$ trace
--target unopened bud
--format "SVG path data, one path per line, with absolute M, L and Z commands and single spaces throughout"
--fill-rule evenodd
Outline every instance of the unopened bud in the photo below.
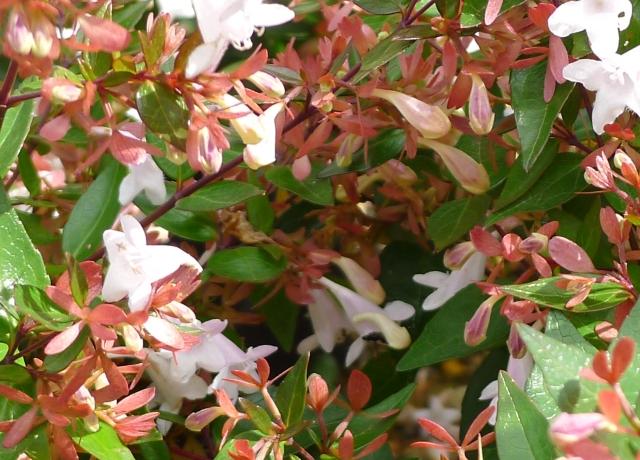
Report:
M 518 246 L 518 250 L 523 253 L 527 253 L 527 254 L 544 252 L 547 250 L 549 238 L 545 235 L 538 233 L 532 233 L 532 235 L 523 240 Z
M 379 89 L 375 89 L 372 93 L 373 97 L 378 97 L 383 99 L 394 105 L 407 121 L 411 125 L 418 130 L 421 136 L 428 139 L 434 139 L 439 138 L 447 134 L 451 128 L 451 123 L 448 117 L 440 107 L 428 104 L 414 97 L 395 91 Z
M 472 242 L 463 242 L 446 251 L 443 260 L 444 266 L 451 270 L 457 270 L 461 268 L 469 258 L 473 254 L 477 251 Z
M 472 85 L 469 102 L 469 122 L 472 129 L 477 135 L 485 135 L 491 132 L 495 119 L 495 115 L 492 109 L 488 94 L 487 88 L 482 80 L 477 74 L 472 74 Z
M 447 168 L 465 190 L 474 194 L 484 194 L 490 187 L 490 179 L 484 167 L 464 152 L 454 147 L 439 142 L 424 138 L 419 138 L 418 143 L 435 151 L 440 157 Z
M 500 295 L 494 295 L 484 301 L 477 310 L 471 319 L 465 324 L 464 337 L 465 343 L 470 346 L 476 346 L 483 342 L 486 338 L 486 335 L 490 321 L 492 309 L 495 304 L 502 296 Z
M 292 171 L 293 175 L 297 180 L 302 181 L 306 179 L 311 173 L 311 164 L 308 155 L 305 155 L 301 157 L 294 160 L 292 167 Z
M 215 142 L 214 138 L 211 134 L 210 129 L 206 126 L 198 128 L 190 129 L 187 138 L 187 158 L 190 166 L 197 171 L 202 171 L 208 174 L 214 173 L 218 171 L 222 164 L 222 154 Z
M 614 157 L 614 166 L 620 170 L 624 178 L 630 182 L 636 187 L 640 186 L 640 180 L 636 166 L 632 159 L 624 152 L 622 150 L 618 150 Z
M 226 415 L 224 411 L 221 407 L 210 407 L 201 410 L 197 412 L 190 414 L 185 421 L 185 427 L 190 430 L 198 432 L 208 425 L 220 416 Z
M 331 261 L 340 268 L 344 273 L 356 292 L 376 304 L 381 304 L 385 298 L 385 293 L 380 282 L 373 278 L 371 274 L 352 259 L 345 257 L 340 257 Z
M 84 89 L 80 87 L 68 80 L 61 78 L 49 78 L 43 83 L 42 90 L 43 96 L 51 101 L 64 104 L 78 101 L 84 96 Z
M 22 12 L 17 11 L 14 9 L 11 14 L 7 25 L 6 38 L 8 45 L 17 53 L 21 55 L 27 55 L 31 52 L 34 45 L 34 37 L 27 25 L 26 18 Z
M 34 37 L 34 44 L 32 50 L 34 56 L 42 58 L 49 55 L 53 46 L 55 35 L 55 29 L 45 16 L 39 12 L 35 12 L 32 16 L 31 21 L 33 37 Z
M 285 88 L 281 80 L 263 71 L 258 71 L 247 78 L 264 93 L 269 96 L 276 98 L 284 96 L 285 92 Z
M 353 134 L 348 134 L 344 139 L 341 144 L 336 155 L 335 162 L 341 167 L 347 167 L 351 164 L 352 160 L 352 155 L 361 148 L 363 143 L 363 139 L 361 136 L 357 136 Z
M 142 350 L 144 344 L 142 339 L 134 327 L 128 324 L 122 325 L 122 333 L 124 340 L 126 348 L 133 353 L 136 353 Z
M 308 379 L 308 393 L 307 400 L 309 405 L 315 410 L 320 412 L 324 410 L 329 400 L 329 390 L 326 382 L 319 374 L 311 374 Z

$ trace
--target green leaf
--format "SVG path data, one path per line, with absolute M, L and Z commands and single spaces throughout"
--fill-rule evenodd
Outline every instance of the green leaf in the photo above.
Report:
M 579 347 L 579 348 L 588 353 L 594 354 L 596 350 L 580 333 L 563 312 L 557 311 L 550 311 L 547 316 L 545 328 L 545 335 L 560 341 L 565 344 Z M 577 317 L 581 315 L 573 315 Z
M 44 361 L 45 367 L 48 372 L 55 373 L 59 372 L 67 368 L 70 363 L 78 356 L 83 349 L 90 335 L 90 330 L 88 327 L 84 327 L 70 346 L 60 353 L 46 356 Z
M 466 27 L 476 26 L 484 22 L 484 16 L 488 1 L 486 0 L 465 0 L 461 17 L 461 24 Z M 502 5 L 501 12 L 502 13 L 520 4 L 524 3 L 524 0 L 505 0 Z
M 44 288 L 49 282 L 41 255 L 31 242 L 15 211 L 11 211 L 0 214 L 0 235 L 4 235 L 0 244 L 0 278 L 5 282 L 12 282 L 18 284 L 27 284 Z
M 126 167 L 108 157 L 107 163 L 96 179 L 78 201 L 72 211 L 63 231 L 62 246 L 64 251 L 71 254 L 76 260 L 85 260 L 101 245 L 103 232 L 112 226 L 120 210 L 120 204 L 118 200 L 118 192 L 120 183 L 127 173 Z
M 286 296 L 284 289 L 282 289 L 268 301 L 261 306 L 260 311 L 264 316 L 267 326 L 278 341 L 280 346 L 287 352 L 291 352 L 295 343 L 296 328 L 299 314 L 301 310 L 299 306 L 290 301 Z M 260 292 L 260 294 L 265 294 L 265 292 Z
M 495 204 L 496 210 L 508 205 L 528 192 L 532 186 L 536 183 L 548 168 L 556 157 L 558 149 L 558 142 L 554 140 L 550 140 L 540 154 L 538 161 L 535 162 L 529 171 L 525 170 L 523 165 L 524 157 L 519 156 L 507 175 L 505 184 L 500 195 Z
M 353 85 L 359 82 L 373 71 L 378 69 L 392 60 L 408 48 L 413 45 L 414 41 L 420 39 L 435 38 L 439 34 L 430 27 L 426 26 L 411 26 L 400 30 L 380 41 L 363 57 L 361 68 L 352 80 Z
M 22 150 L 18 156 L 18 169 L 22 180 L 32 197 L 37 196 L 40 192 L 40 178 L 28 151 L 26 150 Z
M 150 81 L 146 81 L 139 88 L 136 94 L 136 102 L 139 113 L 144 123 L 156 134 L 160 135 L 165 138 L 178 147 L 184 148 L 187 133 L 189 117 L 189 112 L 182 97 L 166 85 Z
M 544 211 L 551 209 L 568 201 L 578 192 L 582 191 L 586 186 L 584 179 L 584 172 L 580 164 L 583 156 L 575 154 L 563 154 L 557 156 L 547 171 L 524 196 L 506 208 L 491 215 L 485 225 L 491 225 L 507 217 L 523 212 Z
M 171 233 L 186 239 L 203 242 L 214 240 L 218 235 L 211 219 L 205 216 L 191 212 L 174 208 L 169 211 L 156 221 L 157 225 L 166 229 Z M 144 193 L 135 198 L 135 204 L 147 215 L 153 212 L 157 207 L 150 202 Z M 167 195 L 173 195 L 176 190 L 176 184 L 173 182 L 165 182 Z
M 556 458 L 555 449 L 548 436 L 548 422 L 545 418 L 506 372 L 501 372 L 499 378 L 499 392 L 498 413 L 496 427 L 496 439 L 500 460 L 551 460 Z
M 446 202 L 433 213 L 428 220 L 428 231 L 436 246 L 436 250 L 440 251 L 445 248 L 456 242 L 470 231 L 474 226 L 482 221 L 489 206 L 491 199 L 486 194 L 458 200 Z
M 501 286 L 502 291 L 515 297 L 532 301 L 541 305 L 561 310 L 566 310 L 565 304 L 577 294 L 577 293 L 558 287 L 558 283 L 563 279 L 560 277 L 543 278 L 526 284 Z M 574 307 L 570 311 L 575 313 L 588 312 L 610 309 L 630 298 L 630 293 L 619 284 L 611 282 L 594 283 L 588 297 L 580 304 Z
M 476 352 L 493 348 L 504 343 L 509 331 L 509 327 L 496 306 L 493 310 L 486 338 L 482 343 L 474 347 L 467 345 L 464 340 L 464 331 L 465 323 L 470 320 L 480 305 L 487 297 L 474 284 L 460 291 L 455 296 L 442 306 L 428 323 L 422 332 L 399 362 L 397 368 L 400 372 L 431 365 L 452 358 L 464 357 Z
M 550 337 L 544 335 L 528 326 L 517 324 L 518 331 L 528 350 L 532 355 L 536 364 L 540 369 L 543 375 L 545 388 L 563 411 L 572 412 L 590 412 L 594 410 L 596 403 L 596 395 L 598 387 L 594 382 L 579 379 L 580 370 L 591 364 L 592 354 L 586 352 L 576 345 L 568 345 Z
M 381 15 L 387 15 L 396 13 L 400 13 L 402 11 L 401 6 L 397 1 L 391 0 L 353 0 L 356 4 L 366 11 L 372 14 Z
M 303 181 L 300 181 L 294 177 L 290 168 L 286 166 L 277 166 L 268 170 L 265 174 L 266 179 L 275 185 L 291 192 L 299 196 L 306 201 L 323 206 L 332 206 L 334 203 L 333 188 L 330 180 L 326 179 L 310 177 Z
M 22 384 L 29 382 L 32 378 L 30 373 L 24 367 L 17 364 L 8 364 L 6 365 L 0 365 L 0 383 L 7 385 L 14 386 Z
M 284 422 L 286 426 L 293 426 L 302 421 L 305 405 L 307 375 L 307 371 L 309 360 L 309 354 L 307 353 L 300 357 L 295 365 L 287 375 L 278 388 L 275 399 L 276 404 L 281 413 Z
M 146 460 L 171 460 L 172 458 L 171 453 L 166 443 L 162 441 L 153 441 L 140 444 L 138 448 L 139 448 L 142 458 Z
M 71 325 L 73 321 L 66 311 L 63 310 L 50 299 L 44 291 L 34 286 L 22 285 L 15 286 L 16 309 L 22 313 L 28 315 L 41 324 L 54 331 L 62 331 Z
M 6 113 L 0 129 L 0 177 L 4 178 L 19 153 L 28 134 L 31 126 L 35 104 L 34 100 L 27 100 L 14 107 L 8 109 Z
M 274 430 L 271 418 L 266 410 L 249 400 L 241 397 L 239 400 L 240 405 L 251 421 L 259 431 L 266 435 L 274 434 Z
M 250 198 L 264 193 L 263 190 L 249 183 L 229 180 L 214 183 L 199 190 L 190 196 L 182 199 L 177 202 L 177 208 L 185 210 L 198 212 L 207 211 L 212 211 L 227 208 L 242 202 Z
M 123 445 L 115 430 L 104 422 L 101 422 L 99 430 L 94 433 L 88 431 L 82 427 L 82 424 L 76 424 L 79 428 L 77 431 L 69 433 L 74 443 L 99 460 L 134 460 L 134 457 L 129 449 Z
M 318 177 L 322 178 L 354 172 L 364 172 L 381 165 L 392 159 L 398 157 L 405 145 L 405 133 L 401 130 L 398 129 L 394 130 L 386 130 L 380 134 L 365 147 L 361 149 L 353 155 L 351 164 L 343 168 L 334 162 L 319 172 Z
M 116 9 L 113 13 L 113 20 L 127 29 L 133 29 L 143 17 L 146 11 L 152 8 L 153 2 L 149 0 L 142 0 L 139 1 L 128 3 L 121 8 Z
M 259 195 L 248 199 L 246 203 L 247 215 L 249 221 L 256 231 L 260 231 L 268 235 L 272 232 L 275 219 L 275 214 L 271 202 L 267 196 Z
M 547 65 L 546 61 L 525 69 L 515 70 L 511 73 L 511 80 L 512 104 L 522 148 L 520 155 L 523 157 L 523 167 L 525 171 L 530 171 L 539 158 L 549 138 L 552 126 L 574 87 L 574 83 L 568 83 L 557 87 L 553 97 L 548 103 L 544 101 L 544 83 Z
M 286 269 L 287 263 L 287 258 L 274 247 L 269 250 L 259 247 L 245 246 L 215 252 L 207 264 L 208 271 L 216 275 L 239 281 L 256 283 L 260 283 L 270 281 L 276 278 Z

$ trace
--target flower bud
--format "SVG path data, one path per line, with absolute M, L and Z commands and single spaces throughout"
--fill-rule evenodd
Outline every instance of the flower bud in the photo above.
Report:
M 284 96 L 285 92 L 285 88 L 281 80 L 263 71 L 258 71 L 247 78 L 264 93 L 269 96 L 276 98 Z
M 144 344 L 142 339 L 135 328 L 127 323 L 122 326 L 122 335 L 124 339 L 125 345 L 126 348 L 133 353 L 136 353 L 142 350 Z
M 460 270 L 470 256 L 476 252 L 476 248 L 472 242 L 463 242 L 446 251 L 444 255 L 443 262 L 446 267 L 451 270 Z
M 26 55 L 30 54 L 34 46 L 34 37 L 27 25 L 27 20 L 23 13 L 14 9 L 11 13 L 7 25 L 6 36 L 7 44 L 17 53 L 21 55 Z
M 53 102 L 64 104 L 78 101 L 84 96 L 84 89 L 80 87 L 68 80 L 61 78 L 49 78 L 43 83 L 42 90 L 43 96 Z
M 34 56 L 41 58 L 48 56 L 52 50 L 55 37 L 55 30 L 53 26 L 43 14 L 39 12 L 36 12 L 32 15 L 31 20 L 32 32 L 34 40 L 34 44 L 32 50 Z
M 222 164 L 222 154 L 215 142 L 214 138 L 211 134 L 210 129 L 206 126 L 202 126 L 204 127 L 189 129 L 187 139 L 187 158 L 190 166 L 197 171 L 202 171 L 208 174 L 218 172 Z
M 526 346 L 524 342 L 521 338 L 517 330 L 516 325 L 516 321 L 511 324 L 510 332 L 507 341 L 507 345 L 511 356 L 517 359 L 520 359 L 524 357 L 527 351 Z
M 491 132 L 495 118 L 495 114 L 493 113 L 486 86 L 482 80 L 477 74 L 472 74 L 472 85 L 469 102 L 469 122 L 472 129 L 477 135 L 485 135 Z
M 378 305 L 384 301 L 386 295 L 379 281 L 375 280 L 371 274 L 352 259 L 345 257 L 340 257 L 331 261 L 342 270 L 357 293 Z
M 538 233 L 533 232 L 532 235 L 523 240 L 518 246 L 518 250 L 523 253 L 529 254 L 534 253 L 538 253 L 543 252 L 547 250 L 549 238 L 545 235 Z
M 209 407 L 196 412 L 190 414 L 185 421 L 185 427 L 191 431 L 199 432 L 205 427 L 219 417 L 225 415 L 224 410 L 220 407 Z
M 389 102 L 394 105 L 407 121 L 410 124 L 419 131 L 420 135 L 428 139 L 434 139 L 439 138 L 447 134 L 451 128 L 451 124 L 449 118 L 441 108 L 433 105 L 428 104 L 408 95 L 396 91 L 376 89 L 372 92 L 372 96 L 381 98 Z
M 234 97 L 228 94 L 226 94 L 217 101 L 226 113 L 232 114 L 236 117 L 230 119 L 231 124 L 241 138 L 243 143 L 251 145 L 260 143 L 266 135 L 264 128 L 257 115 L 252 112 L 250 108 Z
M 626 153 L 619 149 L 614 156 L 614 164 L 621 172 L 624 178 L 628 180 L 633 185 L 636 187 L 640 187 L 640 180 L 636 166 L 630 157 Z
M 322 412 L 328 404 L 330 395 L 327 383 L 320 375 L 314 373 L 308 377 L 308 392 L 307 401 L 310 406 L 316 411 Z
M 490 187 L 490 179 L 484 167 L 464 152 L 454 147 L 439 142 L 424 138 L 419 138 L 418 143 L 435 151 L 440 157 L 445 165 L 464 189 L 473 194 L 484 194 Z
M 301 157 L 294 160 L 292 167 L 292 171 L 293 175 L 297 180 L 302 181 L 306 179 L 311 173 L 311 164 L 309 160 L 308 155 L 305 155 Z
M 347 167 L 351 164 L 352 160 L 352 155 L 362 147 L 363 141 L 363 137 L 352 134 L 347 134 L 347 135 L 342 142 L 339 148 L 335 158 L 336 163 L 341 167 Z
M 477 310 L 471 319 L 465 324 L 464 337 L 465 343 L 470 346 L 476 346 L 483 342 L 486 338 L 486 334 L 490 321 L 492 309 L 495 304 L 503 295 L 494 295 L 484 301 Z

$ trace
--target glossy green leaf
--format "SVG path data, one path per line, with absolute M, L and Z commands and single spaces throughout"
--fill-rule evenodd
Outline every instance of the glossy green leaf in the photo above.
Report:
M 216 275 L 239 281 L 257 283 L 266 282 L 277 278 L 285 269 L 287 265 L 287 260 L 284 255 L 261 247 L 244 246 L 215 252 L 208 262 L 207 267 L 208 271 Z
M 503 292 L 518 298 L 532 301 L 541 305 L 561 310 L 566 310 L 565 304 L 577 294 L 557 286 L 562 277 L 550 277 L 523 284 L 500 286 Z M 580 304 L 570 309 L 573 313 L 588 312 L 610 309 L 630 298 L 630 293 L 619 284 L 611 282 L 594 283 L 588 297 Z
M 357 83 L 366 77 L 373 71 L 378 69 L 383 66 L 409 48 L 417 40 L 437 37 L 438 33 L 428 26 L 411 26 L 400 30 L 380 41 L 363 57 L 361 68 L 352 80 L 352 83 Z
M 40 178 L 28 151 L 23 149 L 18 156 L 18 168 L 22 181 L 32 197 L 36 196 L 40 193 L 41 185 Z
M 540 154 L 538 161 L 535 162 L 529 171 L 525 171 L 523 164 L 524 160 L 524 156 L 519 156 L 507 175 L 505 184 L 500 195 L 495 204 L 495 210 L 500 209 L 510 204 L 528 192 L 531 188 L 540 178 L 556 158 L 559 144 L 554 140 L 550 140 Z
M 353 155 L 351 164 L 345 167 L 341 167 L 334 162 L 319 172 L 318 177 L 327 177 L 354 172 L 364 172 L 381 165 L 392 159 L 397 158 L 400 154 L 405 145 L 405 133 L 401 130 L 396 129 L 384 131 L 371 141 L 368 144 Z
M 45 368 L 48 372 L 54 373 L 59 372 L 67 368 L 67 367 L 80 353 L 83 349 L 90 335 L 90 330 L 88 327 L 84 327 L 74 341 L 65 350 L 60 353 L 46 356 L 44 360 Z
M 184 147 L 187 133 L 189 117 L 189 113 L 185 103 L 181 96 L 166 85 L 150 81 L 146 81 L 139 88 L 136 94 L 136 104 L 140 115 L 144 123 L 156 134 L 160 135 L 179 147 Z
M 355 5 L 356 4 L 366 11 L 372 14 L 381 15 L 387 15 L 396 13 L 400 13 L 402 11 L 402 7 L 397 0 L 354 0 Z
M 171 460 L 172 456 L 170 451 L 166 443 L 161 440 L 156 441 L 146 442 L 145 443 L 139 444 L 138 448 L 143 459 L 146 460 Z
M 26 368 L 20 365 L 16 364 L 8 364 L 4 365 L 0 365 L 0 383 L 7 385 L 14 386 L 22 384 L 28 382 L 32 379 L 31 375 Z
M 0 128 L 0 177 L 4 178 L 13 163 L 18 155 L 29 132 L 33 118 L 35 104 L 34 100 L 27 100 L 14 107 L 10 108 L 6 113 Z
M 49 281 L 41 255 L 31 242 L 15 211 L 11 210 L 0 214 L 0 233 L 3 237 L 0 242 L 0 278 L 5 282 L 11 282 L 36 286 L 43 288 L 48 285 Z
M 16 309 L 22 313 L 31 317 L 35 320 L 49 329 L 56 331 L 62 331 L 72 324 L 73 320 L 66 311 L 63 310 L 50 299 L 44 291 L 34 286 L 22 285 L 15 286 Z
M 399 362 L 397 367 L 398 371 L 405 371 L 438 363 L 448 359 L 467 356 L 475 352 L 493 348 L 503 343 L 508 335 L 509 329 L 497 306 L 493 309 L 491 319 L 486 338 L 482 343 L 474 347 L 467 345 L 464 340 L 464 333 L 465 323 L 472 318 L 477 309 L 486 297 L 474 284 L 460 291 L 455 296 L 442 306 L 428 323 L 422 332 Z
M 506 372 L 501 372 L 499 378 L 499 392 L 498 413 L 496 427 L 496 439 L 500 460 L 552 460 L 557 457 L 554 447 L 548 436 L 548 421 L 537 409 L 524 392 L 516 384 Z
M 199 241 L 204 242 L 214 240 L 217 234 L 213 221 L 209 217 L 189 211 L 173 208 L 156 221 L 157 225 L 166 229 L 171 233 L 180 237 L 194 241 Z M 136 198 L 135 203 L 144 213 L 148 215 L 155 210 L 157 206 L 153 205 L 143 193 Z M 173 182 L 166 182 L 167 194 L 174 195 L 177 185 Z
M 579 379 L 580 370 L 589 365 L 592 360 L 592 354 L 586 352 L 575 345 L 569 345 L 547 336 L 525 325 L 518 324 L 518 331 L 528 350 L 532 355 L 543 376 L 545 388 L 557 403 L 561 410 L 570 412 L 579 411 L 590 412 L 594 410 L 596 403 L 597 384 L 583 379 Z
M 272 232 L 275 219 L 275 214 L 271 202 L 267 196 L 259 195 L 248 199 L 246 202 L 247 216 L 249 221 L 256 231 L 260 231 L 268 235 Z
M 126 3 L 120 8 L 113 11 L 113 21 L 128 29 L 134 28 L 142 18 L 147 11 L 151 9 L 153 5 L 153 1 L 149 0 L 143 0 L 139 1 Z
M 522 197 L 509 206 L 491 215 L 485 225 L 491 225 L 507 217 L 523 212 L 546 211 L 562 204 L 574 197 L 576 193 L 585 189 L 587 185 L 584 180 L 584 172 L 581 166 L 582 156 L 575 154 L 558 155 L 546 172 Z
M 522 148 L 520 155 L 524 158 L 522 164 L 525 171 L 530 171 L 539 158 L 549 138 L 552 126 L 574 87 L 571 82 L 557 87 L 553 97 L 547 104 L 544 99 L 544 84 L 547 62 L 545 61 L 525 69 L 514 70 L 511 74 L 511 80 L 512 104 Z
M 482 222 L 491 201 L 490 197 L 486 195 L 481 195 L 458 200 L 448 201 L 441 206 L 432 214 L 428 220 L 428 231 L 436 246 L 436 249 L 439 251 L 451 245 L 467 234 L 476 224 Z
M 635 405 L 636 409 L 640 408 L 640 317 L 640 309 L 637 302 L 625 320 L 619 332 L 619 337 L 629 337 L 635 340 L 636 344 L 636 352 L 632 363 L 622 377 L 620 383 L 625 394 L 630 402 Z
M 276 394 L 275 401 L 286 427 L 295 425 L 301 421 L 303 417 L 305 405 L 307 375 L 307 371 L 309 360 L 309 354 L 305 354 L 299 358 L 297 362 L 279 386 Z
M 180 209 L 198 212 L 219 210 L 233 206 L 242 202 L 250 198 L 264 193 L 263 190 L 249 183 L 229 180 L 214 183 L 199 190 L 190 196 L 182 199 L 178 201 L 176 206 Z
M 266 410 L 249 400 L 244 398 L 240 398 L 239 403 L 243 410 L 248 416 L 251 421 L 260 432 L 266 435 L 274 434 L 274 430 L 271 418 Z
M 77 260 L 83 260 L 87 258 L 101 245 L 103 232 L 111 227 L 116 219 L 120 210 L 120 204 L 118 200 L 118 192 L 120 183 L 127 173 L 127 169 L 122 165 L 111 158 L 95 180 L 77 202 L 71 213 L 63 231 L 62 246 L 64 251 L 70 254 Z
M 134 460 L 134 457 L 129 449 L 123 445 L 115 430 L 110 426 L 101 421 L 99 430 L 94 433 L 87 431 L 81 424 L 77 424 L 78 428 L 77 431 L 70 431 L 71 438 L 77 445 L 93 456 L 98 460 Z
M 321 178 L 310 177 L 303 181 L 300 181 L 294 177 L 290 168 L 286 166 L 277 166 L 268 170 L 265 174 L 266 179 L 278 187 L 285 189 L 299 196 L 306 201 L 323 206 L 330 206 L 334 204 L 333 188 L 330 180 Z

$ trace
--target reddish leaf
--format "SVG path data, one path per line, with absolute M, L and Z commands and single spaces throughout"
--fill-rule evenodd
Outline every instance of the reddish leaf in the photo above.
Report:
M 58 334 L 47 344 L 44 350 L 45 354 L 50 355 L 59 353 L 65 350 L 75 341 L 84 325 L 84 321 L 79 321 Z
M 30 404 L 34 401 L 30 396 L 23 392 L 6 385 L 0 383 L 0 395 L 10 400 L 23 404 Z
M 124 398 L 115 406 L 113 410 L 120 413 L 128 413 L 146 405 L 154 398 L 155 394 L 155 387 L 150 387 L 145 389 L 144 389 L 137 392 Z
M 454 449 L 457 449 L 458 445 L 456 440 L 441 426 L 435 422 L 427 419 L 419 419 L 418 422 L 425 431 L 433 436 L 437 439 L 446 443 Z
M 486 7 L 485 12 L 485 16 L 484 18 L 485 24 L 489 25 L 493 23 L 499 14 L 504 0 L 489 0 Z
M 585 250 L 572 241 L 565 238 L 556 236 L 551 239 L 549 243 L 549 252 L 553 260 L 559 265 L 569 271 L 580 273 L 592 273 L 597 271 Z
M 611 375 L 613 380 L 617 382 L 627 369 L 633 360 L 635 353 L 635 343 L 633 339 L 629 337 L 624 337 L 616 344 L 611 357 Z
M 122 309 L 114 305 L 108 304 L 100 304 L 91 311 L 88 318 L 89 321 L 107 325 L 116 325 L 127 321 L 126 315 Z
M 130 39 L 130 34 L 125 28 L 111 21 L 88 15 L 78 17 L 78 23 L 84 33 L 90 41 L 93 48 L 108 52 L 115 52 L 120 51 L 128 46 Z
M 14 422 L 10 430 L 5 434 L 2 445 L 8 449 L 12 448 L 18 444 L 31 430 L 37 418 L 37 407 L 33 407 Z

